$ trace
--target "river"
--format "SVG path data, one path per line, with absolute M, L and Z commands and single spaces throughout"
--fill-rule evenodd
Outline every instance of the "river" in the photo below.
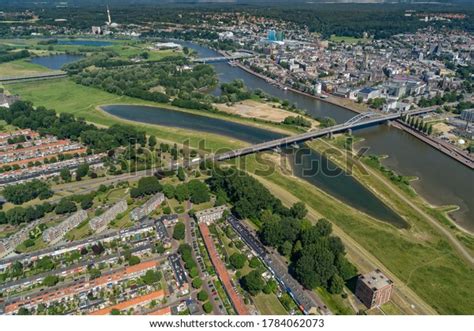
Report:
M 293 164 L 295 175 L 306 180 L 317 187 L 346 203 L 378 219 L 385 221 L 398 227 L 406 227 L 406 222 L 351 176 L 345 174 L 332 163 L 317 153 L 305 147 L 285 150 Z M 205 116 L 155 107 L 132 105 L 109 105 L 103 107 L 103 110 L 115 116 L 129 120 L 172 127 L 176 127 L 218 134 L 241 140 L 253 144 L 276 139 L 282 137 L 282 134 L 277 133 L 251 126 Z
M 369 153 L 389 156 L 383 162 L 386 166 L 403 175 L 419 177 L 417 181 L 413 182 L 413 186 L 421 196 L 434 205 L 458 205 L 460 209 L 450 214 L 458 225 L 472 232 L 474 231 L 474 171 L 464 166 L 412 136 L 395 128 L 383 125 L 356 131 L 353 133 L 364 138 L 364 142 L 358 145 L 369 147 Z M 234 79 L 242 79 L 250 89 L 260 89 L 271 95 L 288 100 L 314 117 L 321 117 L 328 116 L 333 118 L 339 123 L 353 117 L 354 113 L 344 108 L 297 93 L 279 88 L 237 67 L 233 67 L 226 63 L 213 64 L 221 82 L 228 82 Z M 196 51 L 199 57 L 207 57 L 218 56 L 218 53 L 205 47 L 188 42 L 182 42 L 182 44 Z
M 414 188 L 429 202 L 436 205 L 454 204 L 461 208 L 450 215 L 461 227 L 474 232 L 474 172 L 405 132 L 385 125 L 355 131 L 354 133 L 365 140 L 358 145 L 369 147 L 369 153 L 389 156 L 383 162 L 384 164 L 402 175 L 419 177 L 417 181 L 413 182 Z M 237 67 L 233 67 L 226 63 L 213 64 L 218 75 L 220 82 L 228 82 L 235 79 L 242 79 L 249 88 L 254 89 L 258 88 L 271 95 L 288 100 L 314 117 L 330 116 L 340 123 L 354 116 L 354 113 L 344 108 L 297 93 L 283 90 Z M 366 201 L 368 191 L 362 194 L 352 192 L 352 185 L 347 187 L 337 179 L 318 175 L 306 176 L 306 180 L 323 189 L 334 196 L 367 213 L 381 219 L 387 220 L 391 219 L 391 223 L 400 225 L 400 220 L 386 213 L 385 206 L 374 207 L 372 200 Z M 48 67 L 61 67 L 65 64 L 78 59 L 70 56 L 65 60 L 56 56 L 48 57 L 34 58 L 36 64 L 41 59 L 43 65 L 48 62 Z M 239 130 L 230 127 L 225 133 L 222 128 L 208 122 L 200 129 L 206 131 L 211 126 L 218 129 L 220 134 L 231 136 L 244 141 L 255 142 L 245 132 L 239 137 L 231 135 Z M 196 51 L 199 57 L 208 57 L 219 55 L 215 51 L 189 42 L 180 42 L 185 46 Z M 295 164 L 295 172 L 301 175 L 305 164 L 311 163 L 315 160 L 321 160 L 320 156 L 312 153 L 302 159 L 301 165 Z M 117 116 L 144 121 L 150 118 L 136 118 L 140 113 L 134 112 L 132 118 L 121 109 Z M 258 139 L 268 140 L 266 135 L 259 131 Z M 195 123 L 190 123 L 188 128 L 194 128 L 198 130 Z M 175 125 L 183 127 L 184 123 L 174 123 Z M 256 133 L 252 132 L 251 137 Z M 339 176 L 345 178 L 349 176 Z

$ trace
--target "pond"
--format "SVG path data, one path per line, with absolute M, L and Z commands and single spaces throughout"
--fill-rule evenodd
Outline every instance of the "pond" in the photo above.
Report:
M 57 54 L 59 55 L 42 56 L 40 57 L 34 57 L 31 59 L 31 63 L 38 64 L 53 70 L 59 70 L 65 65 L 79 60 L 84 57 L 81 55 Z

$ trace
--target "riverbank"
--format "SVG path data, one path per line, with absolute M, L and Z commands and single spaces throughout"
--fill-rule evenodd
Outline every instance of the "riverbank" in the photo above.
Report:
M 430 314 L 427 302 L 440 314 L 461 314 L 472 313 L 473 297 L 467 298 L 465 294 L 474 289 L 470 276 L 474 270 L 447 241 L 444 236 L 420 216 L 418 212 L 407 206 L 412 226 L 408 229 L 399 229 L 383 222 L 377 222 L 347 205 L 328 195 L 317 187 L 295 176 L 288 176 L 280 167 L 280 162 L 275 164 L 276 171 L 263 177 L 257 172 L 267 170 L 269 165 L 251 161 L 255 156 L 245 156 L 247 171 L 256 174 L 262 182 L 268 183 L 267 187 L 284 202 L 291 202 L 293 197 L 305 202 L 315 219 L 325 218 L 334 224 L 334 230 L 346 246 L 351 260 L 363 270 L 377 268 L 384 270 L 395 283 L 397 300 L 402 299 L 403 310 L 416 314 Z M 413 291 L 422 298 L 423 303 L 413 298 Z M 389 199 L 400 199 L 395 194 Z
M 398 120 L 391 122 L 391 125 L 410 134 L 448 156 L 457 161 L 470 168 L 470 169 L 474 169 L 474 161 L 472 157 L 466 152 L 461 150 L 453 145 L 426 135 L 418 131 L 411 128 L 404 123 Z
M 339 100 L 338 101 L 338 97 L 333 96 L 329 95 L 327 97 L 323 97 L 307 93 L 282 84 L 279 82 L 256 72 L 242 64 L 238 62 L 235 62 L 235 66 L 259 78 L 264 80 L 268 83 L 277 86 L 282 89 L 286 89 L 287 90 L 313 99 L 331 104 L 345 109 L 355 113 L 355 114 L 359 114 L 365 112 L 370 110 L 368 109 L 364 110 L 351 107 L 345 102 L 343 102 L 343 99 Z

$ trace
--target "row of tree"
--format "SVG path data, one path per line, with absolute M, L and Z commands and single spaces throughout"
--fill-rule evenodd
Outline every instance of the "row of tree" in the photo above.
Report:
M 290 270 L 301 284 L 309 289 L 321 286 L 334 293 L 340 293 L 345 281 L 356 275 L 356 268 L 345 259 L 345 249 L 340 238 L 333 236 L 331 224 L 325 220 L 321 220 L 315 225 L 304 219 L 307 213 L 307 209 L 303 203 L 295 203 L 291 208 L 287 208 L 282 205 L 281 201 L 275 198 L 268 189 L 252 177 L 241 171 L 233 168 L 222 169 L 215 168 L 208 182 L 213 192 L 220 194 L 224 193 L 227 199 L 234 206 L 233 210 L 240 218 L 251 218 L 261 225 L 259 236 L 264 245 L 274 247 L 291 261 Z M 233 257 L 234 263 L 239 264 L 238 257 Z
M 19 205 L 37 198 L 44 200 L 49 198 L 53 196 L 53 192 L 50 188 L 50 185 L 45 182 L 38 180 L 33 180 L 27 183 L 21 183 L 19 184 L 6 186 L 3 191 L 3 195 L 7 201 L 17 205 Z
M 9 124 L 22 128 L 28 128 L 37 131 L 42 135 L 53 135 L 61 139 L 67 138 L 84 143 L 90 150 L 99 151 L 107 151 L 120 146 L 127 146 L 137 144 L 144 146 L 146 145 L 146 133 L 132 126 L 114 124 L 106 129 L 99 129 L 95 125 L 89 124 L 82 118 L 75 118 L 72 114 L 62 113 L 58 116 L 55 111 L 41 106 L 34 108 L 32 103 L 27 101 L 17 101 L 8 108 L 0 107 L 0 119 L 5 121 Z
M 425 122 L 419 117 L 412 116 L 408 116 L 404 115 L 401 119 L 411 127 L 415 129 L 423 132 L 427 134 L 427 135 L 431 135 L 433 131 L 433 127 L 432 124 L 429 124 Z

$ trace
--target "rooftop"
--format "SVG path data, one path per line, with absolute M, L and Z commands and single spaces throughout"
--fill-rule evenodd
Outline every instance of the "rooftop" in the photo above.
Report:
M 374 290 L 378 290 L 392 284 L 393 282 L 384 275 L 380 270 L 377 269 L 365 274 L 364 274 L 359 277 L 360 281 L 364 282 L 366 285 Z

